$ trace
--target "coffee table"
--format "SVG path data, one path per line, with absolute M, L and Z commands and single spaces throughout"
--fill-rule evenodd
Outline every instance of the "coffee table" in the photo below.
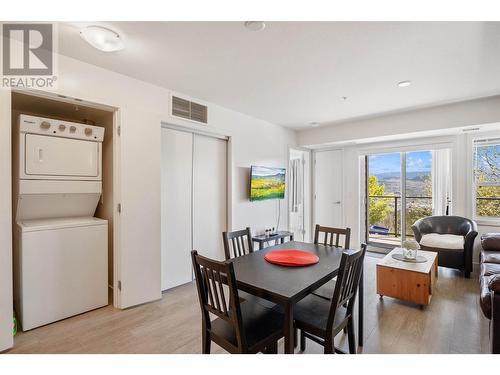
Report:
M 401 249 L 394 249 L 381 260 L 377 265 L 377 292 L 381 297 L 386 296 L 396 298 L 417 304 L 422 308 L 430 303 L 436 281 L 438 276 L 437 253 L 428 251 L 419 250 L 418 255 L 426 258 L 428 262 L 422 263 L 414 263 L 396 260 L 391 255 L 401 252 Z

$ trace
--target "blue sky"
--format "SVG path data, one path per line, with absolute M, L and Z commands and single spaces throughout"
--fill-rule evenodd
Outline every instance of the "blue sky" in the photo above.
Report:
M 270 176 L 280 174 L 284 174 L 285 170 L 282 168 L 274 168 L 258 166 L 252 166 L 252 174 L 258 176 Z
M 369 156 L 369 164 L 370 174 L 393 173 L 400 173 L 400 153 L 392 153 L 390 154 L 381 154 Z M 407 153 L 407 172 L 430 172 L 432 165 L 432 151 L 417 151 Z

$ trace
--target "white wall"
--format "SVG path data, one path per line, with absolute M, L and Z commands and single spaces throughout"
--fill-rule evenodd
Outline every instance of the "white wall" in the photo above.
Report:
M 130 282 L 123 285 L 128 290 L 127 299 L 121 302 L 124 307 L 160 297 L 160 173 L 161 147 L 160 126 L 161 122 L 206 129 L 208 127 L 195 125 L 190 122 L 169 116 L 169 101 L 171 92 L 167 89 L 150 84 L 60 55 L 57 93 L 119 108 L 119 116 L 122 129 L 121 152 L 122 164 L 120 185 L 115 187 L 123 205 L 121 220 L 122 231 L 121 246 L 124 258 L 116 260 Z M 209 103 L 209 129 L 231 136 L 231 173 L 232 189 L 229 193 L 231 197 L 232 228 L 243 228 L 250 225 L 256 232 L 275 225 L 276 213 L 276 201 L 250 203 L 247 198 L 248 192 L 248 174 L 250 165 L 254 164 L 287 167 L 288 146 L 296 143 L 295 132 L 267 122 Z M 0 162 L 2 177 L 0 185 L 0 233 L 2 241 L 0 249 L 0 300 L 1 304 L 0 333 L 0 350 L 6 349 L 10 344 L 11 323 L 6 327 L 5 316 L 11 312 L 12 289 L 10 281 L 11 263 L 10 235 L 11 231 L 10 196 L 10 119 L 7 124 L 2 116 L 0 132 Z M 282 203 L 282 229 L 287 227 L 287 204 L 285 199 Z M 4 94 L 0 98 L 0 107 L 10 108 L 10 100 Z M 149 267 L 147 273 L 135 271 L 137 267 Z
M 305 146 L 342 142 L 364 138 L 368 138 L 427 131 L 433 131 L 439 129 L 447 129 L 480 124 L 500 122 L 500 95 L 486 98 L 409 111 L 356 120 L 305 130 L 298 132 L 298 144 Z
M 11 163 L 10 159 L 11 155 L 11 125 L 10 92 L 4 90 L 0 90 L 0 352 L 12 346 L 13 341 L 12 336 L 12 316 L 13 304 L 12 281 L 12 238 L 11 215 L 11 181 L 8 177 L 11 173 Z
M 484 127 L 488 133 L 500 135 L 500 129 L 491 133 L 491 129 L 499 129 L 499 125 L 491 123 L 500 123 L 500 96 L 489 98 L 412 111 L 334 125 L 323 128 L 301 131 L 298 135 L 298 143 L 303 146 L 312 146 L 316 148 L 338 148 L 343 150 L 343 186 L 345 207 L 351 209 L 344 209 L 344 225 L 352 228 L 352 243 L 356 244 L 363 240 L 361 227 L 363 212 L 360 200 L 360 193 L 363 172 L 360 163 L 360 156 L 374 150 L 387 150 L 405 147 L 420 147 L 424 149 L 430 145 L 445 145 L 452 149 L 452 184 L 453 214 L 472 218 L 472 198 L 470 186 L 471 143 L 473 136 L 459 132 L 456 128 L 489 124 Z M 478 228 L 480 234 L 488 232 L 500 232 L 500 226 L 479 223 Z M 473 260 L 477 272 L 479 238 L 475 244 L 475 252 Z M 448 135 L 430 135 L 444 130 Z M 363 144 L 352 144 L 358 139 L 364 139 Z M 392 140 L 375 140 L 389 136 Z M 482 133 L 473 133 L 475 136 Z M 366 140 L 373 139 L 371 143 Z

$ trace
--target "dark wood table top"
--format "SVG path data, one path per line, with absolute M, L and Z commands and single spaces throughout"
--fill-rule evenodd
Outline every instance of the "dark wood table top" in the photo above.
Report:
M 290 301 L 295 303 L 337 275 L 340 264 L 343 249 L 328 246 L 292 241 L 286 243 L 273 246 L 233 259 L 235 275 L 238 284 L 238 288 L 258 296 L 277 302 L 283 302 Z M 319 262 L 314 265 L 302 267 L 287 267 L 271 264 L 264 259 L 265 254 L 271 251 L 280 249 L 297 249 L 311 252 L 319 256 Z

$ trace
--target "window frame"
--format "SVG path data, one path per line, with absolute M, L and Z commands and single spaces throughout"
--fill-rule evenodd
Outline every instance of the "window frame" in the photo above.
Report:
M 484 135 L 483 136 L 473 137 L 471 145 L 472 149 L 471 172 L 471 193 L 472 215 L 473 219 L 479 223 L 483 223 L 487 225 L 493 225 L 497 226 L 500 225 L 500 216 L 497 217 L 493 216 L 479 216 L 477 213 L 477 187 L 484 186 L 491 186 L 500 187 L 500 182 L 487 182 L 478 184 L 476 180 L 476 155 L 478 146 L 487 146 L 491 145 L 500 146 L 500 137 L 496 136 L 490 136 Z

